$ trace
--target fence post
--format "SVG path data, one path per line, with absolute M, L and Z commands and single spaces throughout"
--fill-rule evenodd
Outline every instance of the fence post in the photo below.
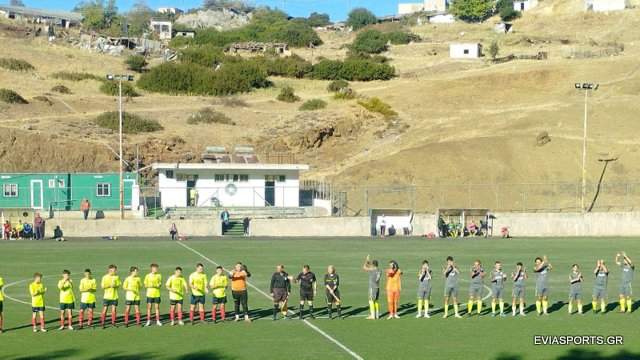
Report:
M 368 199 L 368 188 L 365 187 L 364 190 L 364 208 L 367 215 L 369 214 Z

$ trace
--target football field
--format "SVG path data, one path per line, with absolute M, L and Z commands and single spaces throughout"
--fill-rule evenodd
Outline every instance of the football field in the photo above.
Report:
M 0 274 L 4 279 L 5 333 L 0 335 L 0 359 L 427 359 L 640 359 L 640 340 L 638 302 L 631 314 L 618 314 L 617 295 L 621 272 L 613 261 L 617 251 L 625 251 L 635 262 L 640 261 L 640 238 L 542 238 L 433 240 L 396 238 L 378 239 L 361 238 L 311 239 L 191 239 L 184 242 L 141 238 L 110 241 L 99 239 L 71 239 L 66 242 L 0 241 Z M 93 329 L 59 331 L 57 282 L 63 269 L 70 269 L 76 289 L 85 268 L 90 267 L 99 280 L 109 264 L 118 264 L 121 279 L 126 278 L 128 267 L 139 266 L 143 277 L 152 261 L 159 264 L 165 281 L 176 266 L 182 266 L 186 278 L 198 262 L 204 263 L 208 275 L 213 274 L 216 263 L 230 268 L 240 260 L 250 269 L 249 305 L 253 323 L 231 321 L 170 327 L 165 317 L 165 326 Z M 272 320 L 272 304 L 268 296 L 270 278 L 278 263 L 284 264 L 290 275 L 296 276 L 304 264 L 309 264 L 321 281 L 328 265 L 335 265 L 341 281 L 343 319 L 326 319 L 324 290 L 319 282 L 315 305 L 318 318 L 313 320 Z M 509 317 L 490 317 L 490 290 L 485 287 L 484 316 L 466 316 L 469 270 L 474 259 L 480 259 L 488 273 L 497 259 L 503 262 L 505 272 L 510 274 L 518 261 L 524 262 L 529 274 L 526 291 L 528 315 L 524 317 Z M 379 261 L 384 269 L 390 260 L 396 260 L 404 272 L 399 319 L 365 320 L 368 314 L 367 293 L 368 275 L 361 269 L 366 254 Z M 440 271 L 448 255 L 453 256 L 462 272 L 459 299 L 463 319 L 442 317 L 444 279 Z M 546 254 L 553 267 L 550 277 L 551 315 L 539 317 L 535 314 L 533 260 Z M 27 287 L 35 271 L 44 273 L 48 333 L 32 333 L 30 301 Z M 429 260 L 434 272 L 431 319 L 415 318 L 417 272 L 423 258 Z M 623 335 L 624 345 L 590 345 L 586 346 L 534 345 L 535 335 Z M 602 257 L 610 268 L 608 292 L 609 313 L 593 314 L 590 307 L 594 264 Z M 568 277 L 572 263 L 580 264 L 585 278 L 583 293 L 586 315 L 567 315 Z M 293 284 L 290 301 L 293 312 L 297 312 L 298 286 Z M 381 285 L 381 313 L 387 312 L 383 278 Z M 161 310 L 167 315 L 169 302 L 165 289 Z M 506 281 L 507 304 L 511 302 L 511 281 Z M 227 311 L 233 312 L 233 303 L 228 290 Z M 121 290 L 119 313 L 124 309 L 124 294 Z M 210 311 L 211 303 L 208 295 L 206 309 Z M 103 293 L 98 290 L 98 308 Z

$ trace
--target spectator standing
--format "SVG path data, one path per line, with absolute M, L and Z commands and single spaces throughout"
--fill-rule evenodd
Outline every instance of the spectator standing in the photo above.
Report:
M 35 238 L 36 240 L 40 240 L 44 238 L 45 221 L 41 216 L 39 212 L 35 214 L 34 221 Z
M 175 223 L 172 223 L 170 229 L 169 233 L 170 231 L 171 239 L 175 241 L 178 234 L 178 232 L 177 227 Z
M 91 205 L 88 199 L 83 199 L 81 203 L 81 210 L 83 214 L 84 220 L 87 220 L 91 206 Z
M 223 232 L 226 231 L 229 225 L 230 219 L 230 215 L 227 209 L 224 209 L 221 214 L 220 217 L 223 223 L 222 225 L 223 229 Z
M 19 221 L 15 228 L 17 237 L 18 240 L 22 239 L 22 238 L 24 235 L 24 225 L 20 219 Z
M 9 220 L 6 220 L 5 224 L 3 224 L 3 238 L 6 240 L 10 240 L 11 238 L 11 234 L 12 230 L 11 225 Z
M 381 237 L 385 237 L 386 231 L 386 219 L 384 214 L 382 214 L 379 223 L 380 231 L 380 235 Z
M 244 236 L 249 236 L 249 231 L 250 223 L 251 219 L 249 217 L 245 217 L 243 220 L 243 232 Z

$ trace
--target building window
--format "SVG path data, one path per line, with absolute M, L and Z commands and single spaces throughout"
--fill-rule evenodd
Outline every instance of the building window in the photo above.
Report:
M 174 171 L 172 170 L 166 170 L 165 174 L 166 178 L 171 179 L 175 178 L 174 177 Z
M 6 197 L 17 197 L 18 195 L 18 185 L 16 184 L 3 184 L 3 196 Z
M 239 177 L 240 182 L 248 182 L 249 180 L 249 176 L 245 174 L 244 175 L 240 175 L 240 179 Z
M 58 179 L 58 188 L 65 188 L 65 180 L 63 179 Z
M 214 179 L 215 182 L 224 182 L 225 180 L 225 176 L 222 174 L 215 174 Z
M 286 178 L 284 175 L 280 175 L 277 177 L 277 181 L 280 182 L 285 182 Z
M 464 49 L 463 52 L 466 56 L 467 55 L 470 53 L 469 49 Z
M 55 188 L 55 179 L 49 179 L 48 182 L 48 186 L 50 189 Z
M 101 197 L 107 197 L 111 196 L 111 184 L 107 183 L 98 183 L 96 186 L 96 196 Z
M 235 174 L 233 176 L 233 182 L 238 182 L 239 180 L 239 175 Z

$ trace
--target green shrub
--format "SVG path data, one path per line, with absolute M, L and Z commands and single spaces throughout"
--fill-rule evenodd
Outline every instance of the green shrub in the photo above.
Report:
M 356 53 L 376 54 L 384 52 L 388 49 L 387 44 L 387 37 L 381 32 L 377 30 L 364 30 L 357 35 L 354 41 L 350 47 L 350 50 Z
M 496 5 L 496 8 L 500 16 L 503 21 L 511 21 L 521 16 L 520 12 L 515 10 L 513 4 L 513 0 L 499 0 Z
M 210 68 L 195 64 L 183 63 L 166 63 L 153 68 L 141 76 L 137 84 L 141 88 L 149 91 L 173 94 L 214 95 L 230 95 L 249 91 L 255 88 L 263 88 L 271 85 L 267 78 L 266 71 L 256 64 L 248 61 L 242 61 L 235 63 L 226 63 L 217 71 Z
M 348 88 L 343 88 L 338 91 L 334 94 L 333 98 L 337 100 L 351 100 L 355 98 L 356 98 L 356 93 L 353 89 L 346 87 Z
M 322 13 L 312 12 L 307 19 L 308 24 L 312 27 L 322 27 L 331 24 L 329 15 L 325 13 Z
M 327 87 L 327 91 L 332 92 L 337 92 L 341 90 L 349 87 L 349 83 L 347 81 L 343 80 L 339 79 L 341 80 L 335 80 L 330 83 Z
M 55 85 L 55 86 L 51 88 L 51 91 L 60 93 L 61 94 L 72 94 L 72 91 L 67 87 L 63 85 Z
M 164 128 L 155 120 L 143 118 L 135 114 L 124 112 L 123 115 L 123 132 L 127 134 L 133 134 L 158 131 Z M 95 122 L 98 126 L 116 131 L 119 131 L 119 114 L 116 110 L 112 112 L 106 112 L 98 116 L 95 120 Z
M 297 55 L 294 55 L 286 57 L 278 57 L 280 56 L 269 57 L 263 56 L 254 58 L 251 60 L 263 67 L 269 76 L 279 76 L 295 78 L 303 78 L 312 72 L 313 68 L 312 64 L 304 59 Z
M 392 44 L 397 45 L 408 44 L 412 42 L 419 41 L 421 37 L 415 34 L 403 31 L 392 31 L 390 32 L 384 33 L 385 38 Z
M 180 51 L 179 60 L 184 63 L 189 63 L 196 64 L 207 67 L 214 67 L 219 64 L 221 64 L 227 57 L 221 47 L 206 45 L 201 46 L 193 46 Z
M 398 115 L 391 107 L 391 106 L 376 97 L 374 97 L 367 100 L 361 100 L 357 103 L 369 111 L 378 113 L 386 117 L 392 117 Z
M 395 76 L 395 69 L 387 64 L 382 64 L 369 60 L 350 58 L 344 61 L 334 60 L 323 60 L 316 64 L 313 69 L 312 78 L 326 80 L 336 80 L 341 79 L 351 81 L 389 80 Z
M 299 110 L 304 111 L 312 111 L 322 109 L 326 107 L 327 105 L 328 104 L 324 101 L 320 99 L 312 99 L 304 102 L 299 108 Z
M 14 91 L 9 89 L 1 88 L 0 89 L 0 101 L 11 104 L 28 104 L 28 102 L 24 98 Z
M 95 80 L 102 80 L 104 79 L 93 74 L 82 72 L 75 72 L 61 71 L 52 74 L 51 77 L 55 79 L 65 80 L 72 81 Z
M 358 30 L 366 26 L 377 23 L 377 17 L 372 12 L 365 8 L 355 8 L 348 14 L 347 25 L 352 27 L 354 30 Z
M 28 62 L 24 60 L 12 58 L 0 58 L 0 68 L 4 68 L 11 71 L 21 71 L 26 72 L 35 70 L 35 67 Z
M 216 111 L 211 108 L 204 108 L 193 114 L 187 119 L 187 123 L 192 125 L 204 123 L 205 124 L 211 124 L 213 123 L 229 125 L 235 125 L 235 122 L 233 121 L 227 116 L 224 113 Z
M 488 18 L 492 15 L 494 8 L 494 0 L 456 0 L 451 6 L 450 10 L 452 14 L 463 21 L 472 22 L 479 22 Z
M 130 70 L 135 71 L 140 73 L 144 71 L 148 63 L 147 62 L 145 57 L 141 55 L 130 55 L 125 61 L 125 62 Z
M 100 91 L 107 95 L 114 96 L 119 96 L 119 81 L 104 81 L 100 87 Z M 122 96 L 129 97 L 137 97 L 141 95 L 135 90 L 134 86 L 127 82 L 122 81 Z
M 299 101 L 300 99 L 295 93 L 294 89 L 289 86 L 285 86 L 287 87 L 282 88 L 278 96 L 277 95 L 277 100 L 290 103 Z
M 224 106 L 233 107 L 248 107 L 249 105 L 245 100 L 232 96 L 229 96 L 225 97 L 221 97 L 219 101 L 220 104 Z

